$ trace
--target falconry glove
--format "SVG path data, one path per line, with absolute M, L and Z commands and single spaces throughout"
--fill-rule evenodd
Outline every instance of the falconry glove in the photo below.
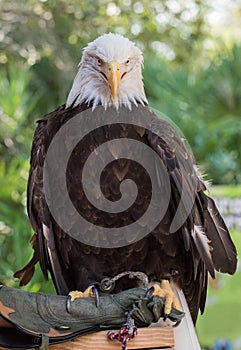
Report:
M 127 316 L 131 316 L 135 321 L 136 325 L 143 327 L 150 325 L 153 322 L 157 322 L 164 312 L 164 300 L 155 296 L 146 297 L 146 289 L 142 288 L 136 288 L 127 290 L 114 295 L 108 294 L 100 297 L 99 304 L 97 308 L 94 298 L 83 298 L 77 299 L 66 308 L 67 302 L 67 297 L 58 295 L 49 295 L 38 293 L 32 293 L 17 289 L 2 286 L 0 290 L 0 317 L 8 323 L 13 328 L 8 328 L 0 327 L 0 346 L 10 348 L 21 349 L 36 348 L 47 349 L 49 344 L 55 344 L 70 340 L 86 334 L 104 330 L 119 328 L 126 322 Z M 174 309 L 168 317 L 173 321 L 179 322 L 184 315 L 184 313 Z

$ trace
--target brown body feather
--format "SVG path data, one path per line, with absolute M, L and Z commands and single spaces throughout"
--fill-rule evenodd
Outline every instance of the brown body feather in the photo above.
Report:
M 99 281 L 106 276 L 113 276 L 126 270 L 143 271 L 152 279 L 157 280 L 167 275 L 174 269 L 180 273 L 172 278 L 183 290 L 195 323 L 199 308 L 204 311 L 207 283 L 207 271 L 214 275 L 214 267 L 218 270 L 232 274 L 235 272 L 237 260 L 235 248 L 230 238 L 228 231 L 213 202 L 204 193 L 205 185 L 195 172 L 195 163 L 191 154 L 180 137 L 170 124 L 153 116 L 154 131 L 156 127 L 163 137 L 142 128 L 132 125 L 119 124 L 105 126 L 86 136 L 76 147 L 69 161 L 67 171 L 67 184 L 71 200 L 81 215 L 96 225 L 107 227 L 124 227 L 140 218 L 150 203 L 152 188 L 148 175 L 140 165 L 127 159 L 120 159 L 113 162 L 106 167 L 101 176 L 101 188 L 107 199 L 114 201 L 120 199 L 120 183 L 125 179 L 129 178 L 136 182 L 139 191 L 135 203 L 127 210 L 120 214 L 104 213 L 88 202 L 80 182 L 80 175 L 88 155 L 97 147 L 105 142 L 115 138 L 130 138 L 141 142 L 149 146 L 158 154 L 166 168 L 170 179 L 171 189 L 171 199 L 163 219 L 157 227 L 146 237 L 127 246 L 113 249 L 92 247 L 75 240 L 63 231 L 54 220 L 47 206 L 43 189 L 43 166 L 47 150 L 54 136 L 61 127 L 78 113 L 86 109 L 84 105 L 79 107 L 66 109 L 62 106 L 39 121 L 34 137 L 31 158 L 31 165 L 28 186 L 28 212 L 35 234 L 33 238 L 34 258 L 26 268 L 19 271 L 14 275 L 20 278 L 20 284 L 26 284 L 31 278 L 34 270 L 33 266 L 39 259 L 45 278 L 50 271 L 58 293 L 65 294 L 72 290 L 84 290 L 91 281 Z M 197 184 L 194 203 L 190 213 L 185 213 L 185 203 L 182 211 L 187 217 L 185 222 L 175 233 L 170 233 L 170 226 L 179 204 L 183 186 L 186 186 L 187 194 L 192 188 L 189 182 L 190 177 L 194 177 Z M 182 176 L 177 153 L 187 160 L 185 171 Z M 117 282 L 116 291 L 130 286 L 129 281 L 124 279 Z M 149 114 L 147 107 L 132 107 Z M 158 165 L 150 158 L 150 166 L 153 170 Z M 194 234 L 195 226 L 202 227 L 203 233 L 198 232 Z M 206 253 L 207 240 L 210 240 L 211 251 Z M 162 179 L 157 177 L 157 183 L 161 184 Z M 91 232 L 81 232 L 87 236 Z M 202 234 L 207 237 L 203 240 Z M 70 225 L 75 223 L 70 220 Z M 114 153 L 114 149 L 108 151 Z M 56 194 L 60 189 L 56 188 Z

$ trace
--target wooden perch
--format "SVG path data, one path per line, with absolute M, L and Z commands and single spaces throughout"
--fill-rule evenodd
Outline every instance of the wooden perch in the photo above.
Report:
M 130 349 L 174 349 L 174 332 L 172 327 L 157 327 L 153 328 L 138 328 L 138 336 L 132 340 L 128 342 L 127 348 Z M 63 350 L 63 348 L 66 350 L 78 350 L 82 349 L 89 350 L 121 350 L 121 343 L 115 340 L 108 340 L 106 335 L 108 331 L 103 331 L 101 332 L 95 333 L 80 337 L 78 339 L 64 343 L 65 344 L 59 344 L 50 346 L 50 350 Z
M 138 336 L 133 339 L 134 340 L 129 341 L 127 346 L 129 350 L 140 349 L 162 349 L 174 350 L 174 332 L 172 327 L 155 327 L 151 328 L 138 328 Z M 121 343 L 115 340 L 108 340 L 106 335 L 108 331 L 99 332 L 83 336 L 71 341 L 54 345 L 49 346 L 50 350 L 78 350 L 82 349 L 89 350 L 121 350 Z M 0 347 L 0 350 L 6 350 L 6 348 Z

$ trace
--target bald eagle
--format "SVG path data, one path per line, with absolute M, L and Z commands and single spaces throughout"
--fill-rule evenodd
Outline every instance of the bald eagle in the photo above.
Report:
M 206 186 L 191 152 L 185 144 L 183 139 L 169 122 L 159 119 L 150 111 L 143 87 L 142 72 L 143 57 L 141 51 L 130 41 L 121 35 L 109 33 L 101 36 L 89 44 L 84 50 L 79 67 L 66 103 L 39 120 L 33 140 L 27 195 L 27 206 L 29 218 L 34 231 L 32 242 L 34 253 L 30 262 L 14 275 L 20 279 L 21 286 L 27 284 L 33 276 L 35 263 L 39 262 L 45 277 L 50 272 L 58 294 L 67 294 L 73 290 L 83 291 L 92 284 L 100 285 L 105 278 L 111 278 L 124 271 L 145 272 L 151 281 L 160 282 L 160 289 L 165 289 L 170 280 L 183 290 L 194 322 L 200 309 L 203 313 L 206 297 L 208 271 L 214 279 L 215 271 L 232 274 L 236 271 L 237 253 L 227 228 L 212 199 L 205 194 Z M 67 213 L 67 204 L 61 199 L 62 188 L 57 186 L 57 177 L 51 183 L 51 194 L 57 197 L 54 208 L 61 213 L 61 218 L 66 217 L 68 225 L 63 228 L 54 215 L 48 204 L 44 179 L 45 162 L 52 143 L 59 131 L 82 113 L 87 111 L 86 123 L 95 121 L 97 109 L 103 120 L 110 114 L 118 119 L 122 114 L 131 120 L 112 123 L 108 120 L 105 125 L 98 126 L 85 135 L 80 142 L 76 143 L 66 165 L 66 181 L 69 195 L 76 211 L 95 227 L 111 229 L 124 228 L 130 243 L 121 243 L 123 236 L 114 234 L 115 242 L 112 247 L 102 244 L 93 244 L 91 229 L 75 224 L 76 216 Z M 100 176 L 101 190 L 106 199 L 114 205 L 122 196 L 122 182 L 131 179 L 138 188 L 136 199 L 130 206 L 119 212 L 110 212 L 103 210 L 90 201 L 81 182 L 85 163 L 93 152 L 97 155 L 96 160 L 91 162 L 93 169 L 98 163 L 98 147 L 111 140 L 119 140 L 118 146 L 110 145 L 106 152 L 114 158 L 104 168 Z M 148 161 L 156 182 L 152 184 L 145 168 L 134 161 L 139 148 L 130 147 L 128 157 L 122 157 L 119 150 L 126 139 L 151 149 L 159 160 L 169 184 L 169 198 L 165 204 L 159 196 L 155 203 L 157 207 L 165 207 L 161 220 L 144 236 L 139 235 L 142 228 L 147 226 L 154 217 L 148 217 L 135 227 L 135 231 L 130 229 L 131 224 L 142 218 L 159 186 L 163 186 L 162 178 L 158 174 L 158 165 L 155 157 L 150 157 Z M 133 286 L 136 281 L 123 278 L 116 282 L 114 292 Z M 133 121 L 132 115 L 137 115 L 144 119 L 149 117 L 154 128 L 150 128 Z M 192 205 L 189 210 L 185 210 L 185 204 L 180 208 L 184 192 L 193 198 Z M 85 240 L 77 239 L 67 232 L 74 227 Z M 52 161 L 61 167 L 61 151 L 53 155 Z M 62 139 L 62 144 L 67 144 L 67 149 L 72 136 L 67 134 Z M 173 228 L 172 224 L 177 212 L 181 223 Z M 190 187 L 190 178 L 197 184 Z M 171 300 L 171 305 L 176 305 L 174 296 Z M 75 132 L 81 133 L 76 123 Z M 167 293 L 171 294 L 171 288 Z

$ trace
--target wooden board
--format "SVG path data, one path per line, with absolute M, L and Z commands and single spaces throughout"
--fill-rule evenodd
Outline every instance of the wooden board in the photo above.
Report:
M 160 328 L 139 328 L 137 337 L 132 340 L 128 342 L 128 346 L 127 346 L 129 350 L 134 349 L 174 349 L 174 332 L 172 327 L 164 327 Z M 107 332 L 103 331 L 80 337 L 73 341 L 68 342 L 64 344 L 64 350 L 78 350 L 82 349 L 89 350 L 121 350 L 121 345 L 119 341 L 113 340 L 108 340 L 106 336 Z M 50 346 L 50 350 L 63 350 L 63 344 L 59 344 Z
M 133 340 L 129 341 L 127 346 L 129 350 L 140 349 L 167 349 L 169 350 L 174 349 L 174 331 L 172 327 L 155 327 L 151 328 L 138 328 L 138 335 Z M 67 342 L 55 345 L 49 346 L 50 350 L 94 350 L 121 350 L 121 345 L 119 341 L 113 340 L 108 340 L 106 336 L 107 331 L 102 331 L 77 338 L 77 339 Z M 0 346 L 0 350 L 6 350 L 6 348 L 1 348 Z

